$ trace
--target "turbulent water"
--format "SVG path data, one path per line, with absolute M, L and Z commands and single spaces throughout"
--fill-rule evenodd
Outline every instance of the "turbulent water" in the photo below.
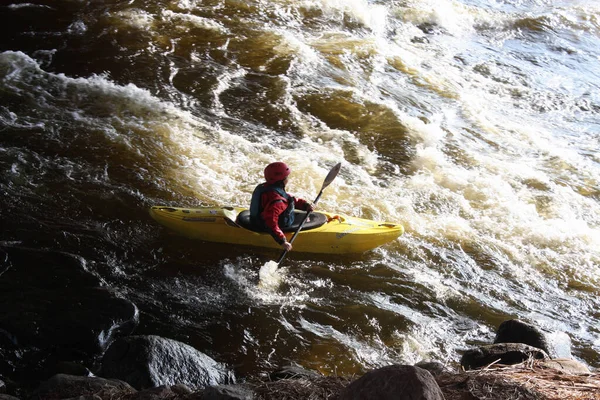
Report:
M 185 0 L 177 1 L 58 0 L 3 3 L 0 9 L 0 166 L 2 244 L 59 250 L 83 258 L 86 268 L 140 309 L 139 334 L 156 334 L 185 342 L 230 366 L 241 377 L 254 375 L 291 361 L 327 374 L 351 374 L 382 365 L 434 360 L 453 364 L 471 346 L 492 342 L 498 324 L 517 317 L 571 336 L 573 357 L 593 368 L 600 365 L 600 8 L 594 1 L 508 0 Z M 173 236 L 147 215 L 151 205 L 191 206 L 247 205 L 266 164 L 281 159 L 293 169 L 289 192 L 313 200 L 330 168 L 341 161 L 343 170 L 324 193 L 317 208 L 343 214 L 404 224 L 406 233 L 397 240 L 368 253 L 341 257 L 290 253 L 279 270 L 264 268 L 279 252 L 204 243 Z

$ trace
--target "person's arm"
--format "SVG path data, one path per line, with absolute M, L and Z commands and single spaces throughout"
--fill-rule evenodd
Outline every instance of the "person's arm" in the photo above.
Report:
M 276 242 L 281 245 L 289 251 L 285 245 L 287 242 L 285 235 L 279 226 L 279 217 L 287 208 L 285 201 L 279 196 L 269 196 L 270 193 L 264 193 L 263 201 L 267 204 L 263 211 L 262 216 L 266 226 Z
M 295 208 L 300 209 L 306 211 L 311 211 L 311 213 L 314 209 L 314 206 L 309 202 L 303 199 L 293 197 L 295 204 Z

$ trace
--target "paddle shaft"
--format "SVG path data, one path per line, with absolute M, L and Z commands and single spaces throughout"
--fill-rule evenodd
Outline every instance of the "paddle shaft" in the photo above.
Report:
M 294 233 L 289 241 L 290 245 L 293 242 L 298 234 L 302 229 L 308 218 L 311 212 L 312 211 L 307 211 L 307 212 L 298 228 Z M 284 250 L 283 252 L 277 261 L 278 266 L 285 257 L 288 252 L 288 250 Z M 316 205 L 321 196 L 323 192 L 323 188 L 313 203 L 316 207 Z
M 313 203 L 315 206 L 319 200 L 324 190 L 335 178 L 339 172 L 342 163 L 338 163 L 330 170 L 324 181 L 320 191 Z M 301 230 L 310 215 L 311 211 L 307 211 L 305 216 L 298 228 L 294 233 L 289 241 L 290 245 L 295 239 L 298 234 Z M 285 257 L 289 250 L 284 250 L 283 252 L 277 261 L 278 266 L 282 261 Z

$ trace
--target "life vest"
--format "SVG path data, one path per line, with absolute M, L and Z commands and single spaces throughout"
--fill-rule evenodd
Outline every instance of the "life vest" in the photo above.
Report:
M 294 200 L 281 186 L 274 186 L 263 183 L 256 187 L 252 195 L 250 206 L 250 220 L 252 225 L 258 227 L 263 227 L 266 225 L 260 216 L 264 209 L 261 204 L 261 199 L 263 194 L 270 191 L 274 191 L 284 198 L 288 204 L 286 209 L 279 217 L 278 223 L 280 227 L 287 227 L 292 225 L 294 221 Z

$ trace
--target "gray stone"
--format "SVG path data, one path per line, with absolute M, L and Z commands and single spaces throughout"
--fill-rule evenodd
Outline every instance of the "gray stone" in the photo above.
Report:
M 210 386 L 221 384 L 234 383 L 233 374 L 224 366 L 203 353 L 188 345 L 177 341 L 156 336 L 129 336 L 131 337 L 120 338 L 113 342 L 104 355 L 99 375 L 109 378 L 116 378 L 127 382 L 138 390 L 165 385 L 172 386 L 178 384 L 183 384 L 193 389 L 200 389 Z

